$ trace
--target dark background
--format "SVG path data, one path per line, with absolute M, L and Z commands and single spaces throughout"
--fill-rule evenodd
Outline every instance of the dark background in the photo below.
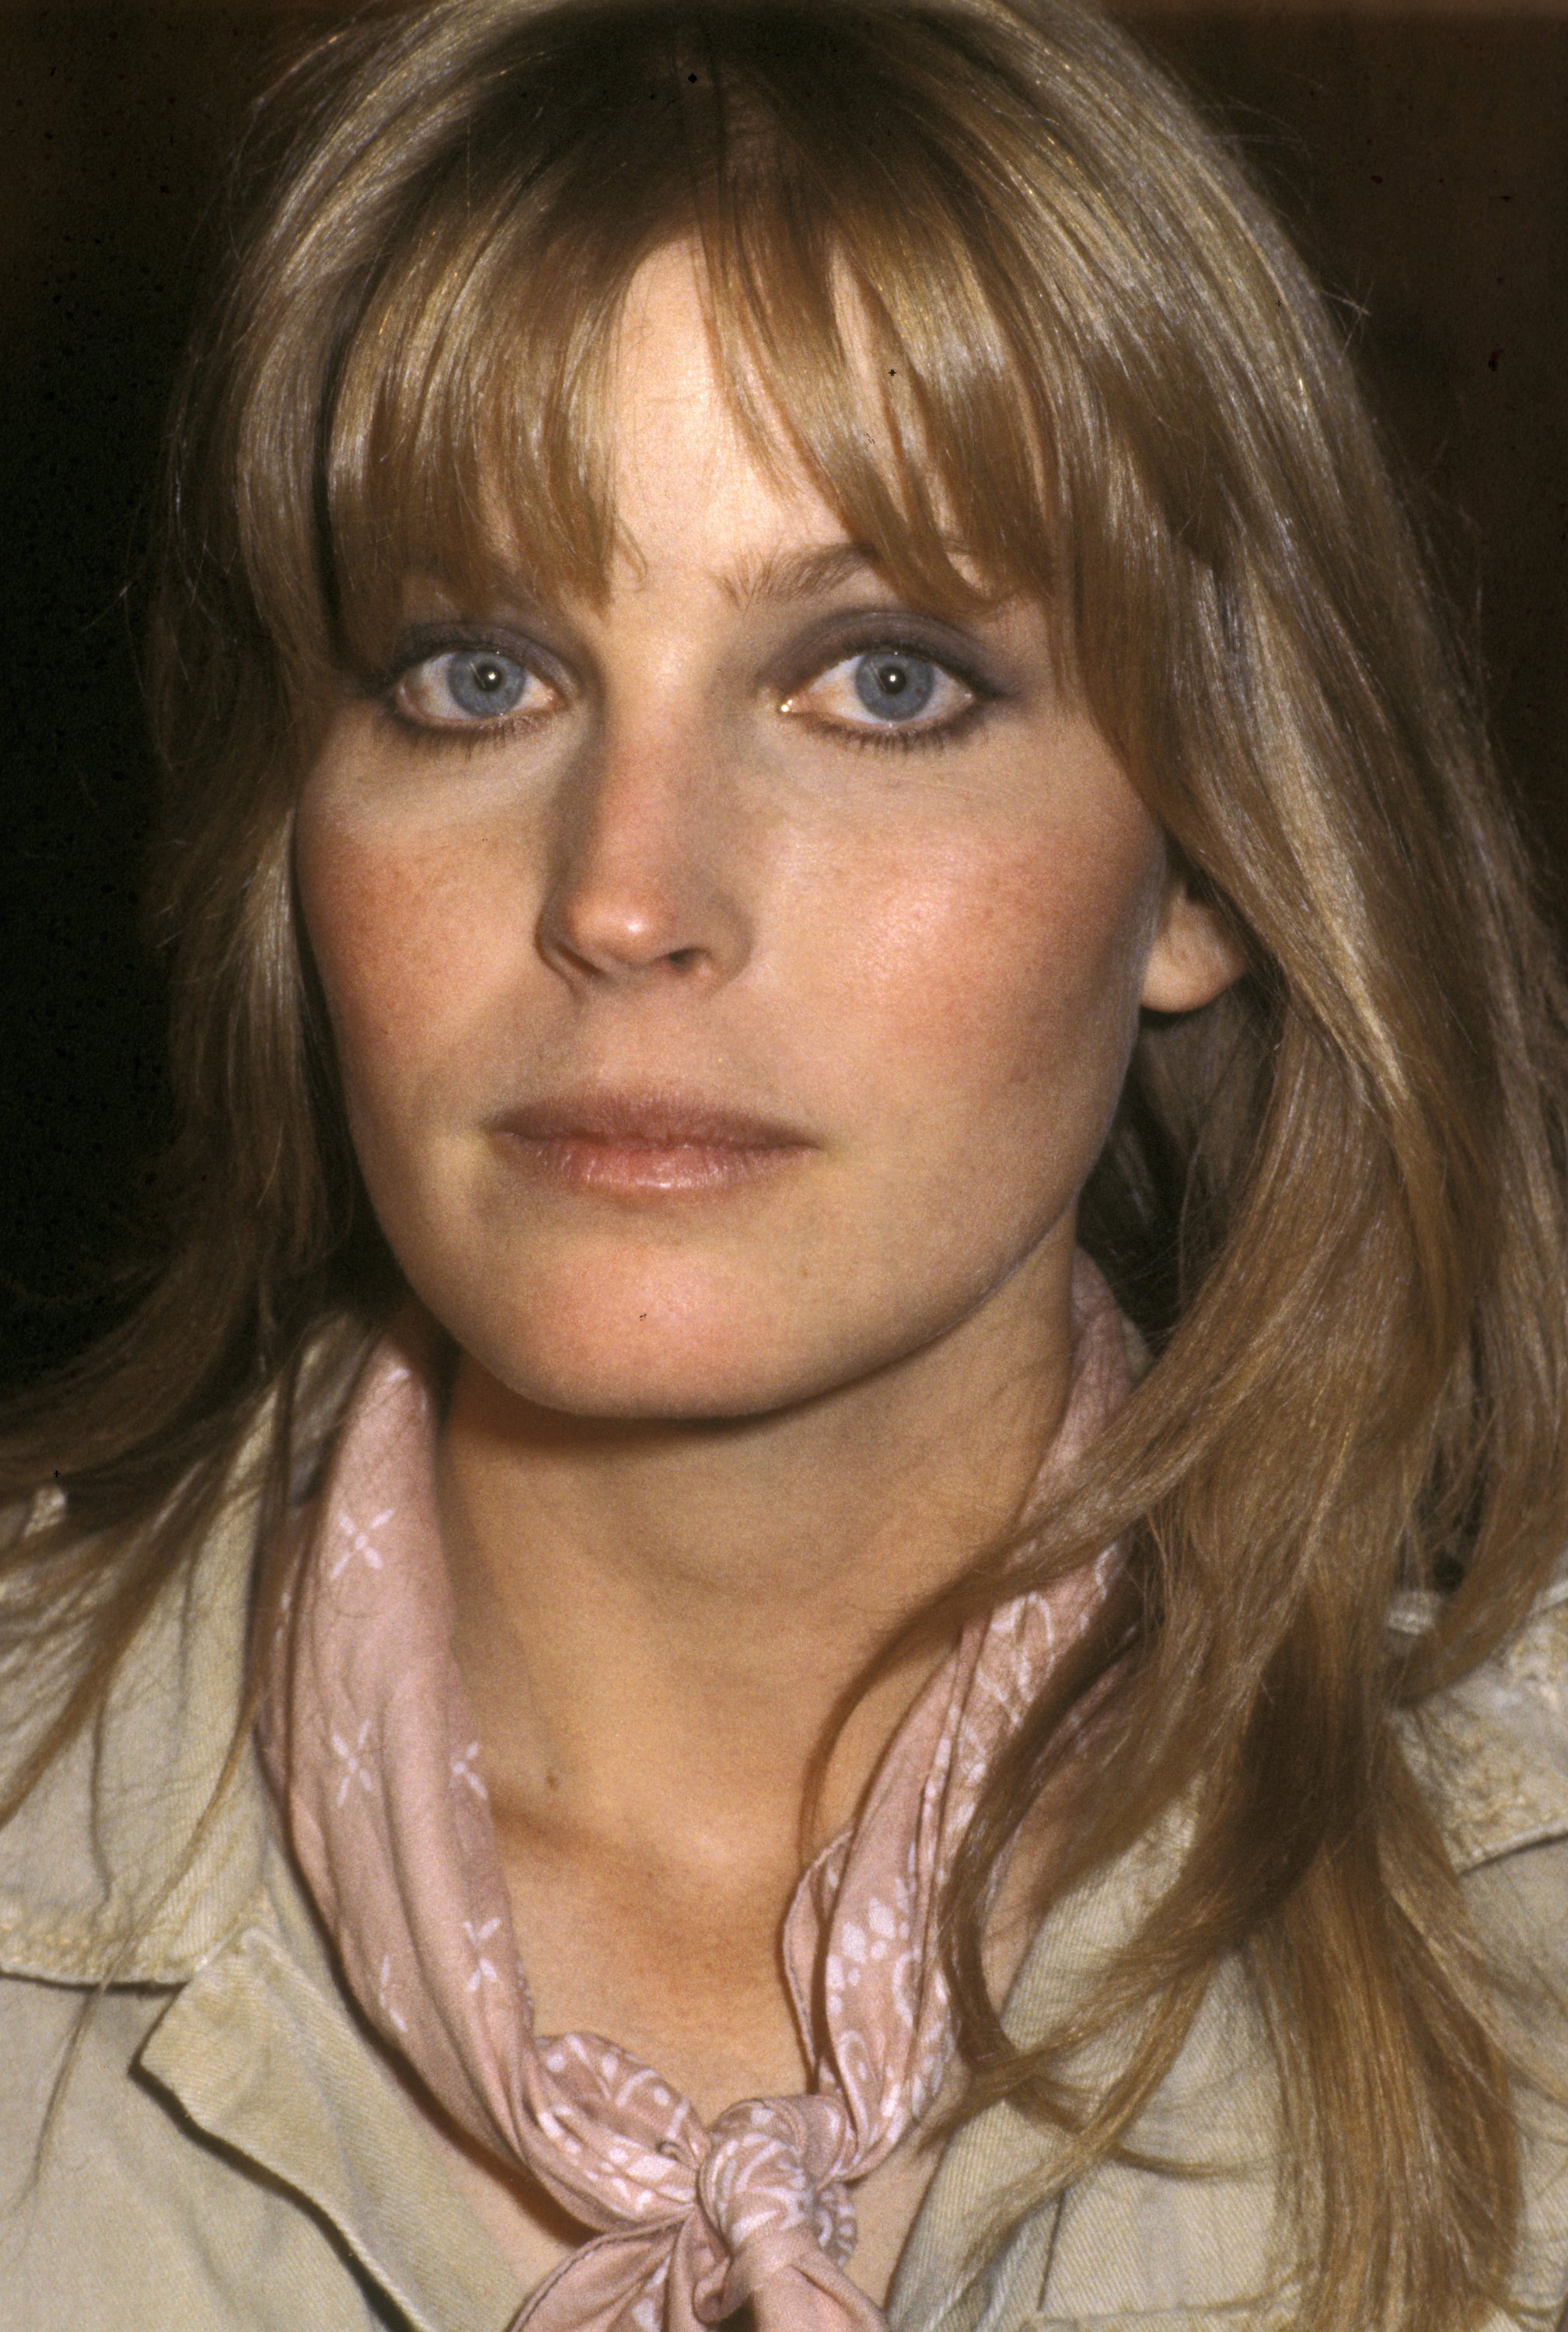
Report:
M 136 940 L 137 882 L 150 789 L 133 653 L 139 530 L 168 383 L 198 282 L 202 225 L 253 97 L 280 50 L 337 12 L 265 0 L 119 0 L 22 6 L 0 5 L 0 457 L 5 483 L 0 597 L 0 1387 L 77 1350 L 114 1314 L 107 1282 L 165 1123 L 158 980 Z M 1233 6 L 1224 13 L 1143 0 L 1139 24 L 1240 137 L 1335 298 L 1450 588 L 1479 636 L 1501 752 L 1534 835 L 1545 888 L 1568 927 L 1568 14 Z

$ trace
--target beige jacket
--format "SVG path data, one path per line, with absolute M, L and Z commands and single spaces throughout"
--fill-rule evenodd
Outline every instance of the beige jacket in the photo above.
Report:
M 98 1731 L 57 1765 L 0 1837 L 0 2327 L 16 2332 L 504 2332 L 522 2299 L 512 2273 L 455 2190 L 346 2004 L 270 1828 L 256 1773 L 244 1764 L 180 1868 L 223 1759 L 239 1690 L 250 1563 L 250 1523 L 239 1509 L 220 1527 L 187 1586 L 168 1594 L 120 1676 Z M 1036 2197 L 1051 2184 L 1052 2140 L 1006 2107 L 981 2116 L 948 2148 L 908 2242 L 888 2311 L 903 2332 L 1225 2332 L 1288 2324 L 1289 2306 L 1271 2300 L 1267 2066 L 1239 1976 L 1226 1970 L 1140 2136 L 1153 2148 L 1226 2165 L 1201 2181 L 1112 2167 L 1028 2210 L 978 2276 L 970 2263 L 1021 2186 Z M 1437 1711 L 1428 1747 L 1453 1847 L 1482 1911 L 1568 1981 L 1568 1578 L 1508 1648 Z M 1017 1981 L 1008 2017 L 1021 2036 L 1130 1918 L 1169 1848 L 1153 1841 L 1052 1913 Z M 1514 2307 L 1491 2327 L 1568 2323 L 1568 2141 L 1527 2112 L 1528 2217 Z

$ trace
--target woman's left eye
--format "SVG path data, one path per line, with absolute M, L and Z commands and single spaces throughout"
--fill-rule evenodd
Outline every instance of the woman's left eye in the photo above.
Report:
M 977 702 L 979 693 L 931 655 L 909 647 L 893 645 L 868 650 L 840 659 L 802 687 L 793 690 L 782 709 L 862 732 L 917 733 L 946 728 Z
M 547 710 L 557 693 L 537 674 L 516 657 L 489 646 L 449 648 L 430 655 L 403 671 L 394 686 L 393 699 L 397 711 L 406 719 L 425 728 L 470 728 L 499 725 L 515 713 Z

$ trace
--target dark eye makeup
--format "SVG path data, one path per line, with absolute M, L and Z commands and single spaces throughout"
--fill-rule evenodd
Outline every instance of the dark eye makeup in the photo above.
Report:
M 817 627 L 766 680 L 778 712 L 856 748 L 906 751 L 951 744 L 971 730 L 1006 693 L 971 648 L 957 646 L 942 627 L 906 614 L 876 608 Z M 367 693 L 412 743 L 465 750 L 503 742 L 551 714 L 572 690 L 555 656 L 504 626 L 454 624 L 415 626 L 404 636 L 388 664 L 367 680 Z
M 945 629 L 900 612 L 877 610 L 826 626 L 800 645 L 784 675 L 779 709 L 854 747 L 904 752 L 954 744 L 987 717 L 1007 692 L 972 645 L 954 642 Z M 837 693 L 836 710 L 823 700 Z

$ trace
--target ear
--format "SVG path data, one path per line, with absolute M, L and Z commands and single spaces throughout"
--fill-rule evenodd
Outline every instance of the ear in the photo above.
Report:
M 1213 1000 L 1238 979 L 1247 965 L 1240 945 L 1215 909 L 1193 896 L 1182 874 L 1173 869 L 1167 878 L 1159 923 L 1145 967 L 1141 1002 L 1144 1008 L 1167 1014 L 1193 1010 Z

